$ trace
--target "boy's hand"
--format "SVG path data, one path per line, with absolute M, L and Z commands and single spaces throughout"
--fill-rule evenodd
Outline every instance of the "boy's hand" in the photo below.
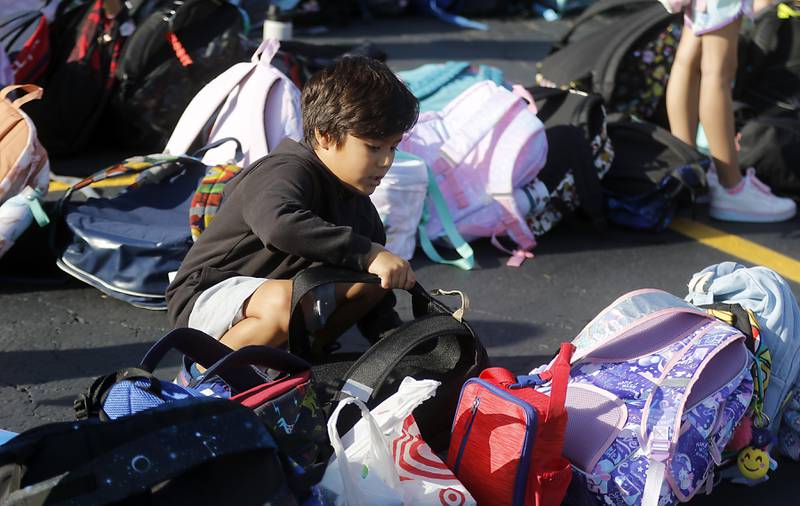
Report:
M 393 254 L 377 243 L 373 243 L 369 254 L 367 271 L 380 277 L 382 288 L 386 289 L 399 288 L 408 290 L 412 288 L 416 282 L 415 276 L 409 262 Z

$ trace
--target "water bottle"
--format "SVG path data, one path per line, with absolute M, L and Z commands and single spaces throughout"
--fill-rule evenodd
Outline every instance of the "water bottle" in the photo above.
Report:
M 49 221 L 41 206 L 40 201 L 42 194 L 39 190 L 27 186 L 20 193 L 9 199 L 0 206 L 0 258 L 4 255 L 12 246 L 19 236 L 30 226 L 31 222 L 35 219 L 40 226 L 45 226 Z
M 285 12 L 281 12 L 276 5 L 270 5 L 263 27 L 263 39 L 291 40 L 293 33 L 293 27 L 291 15 Z

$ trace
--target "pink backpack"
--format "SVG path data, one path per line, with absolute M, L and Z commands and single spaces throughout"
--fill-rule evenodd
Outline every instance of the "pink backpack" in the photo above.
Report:
M 400 148 L 421 158 L 431 167 L 459 232 L 468 240 L 488 236 L 496 247 L 511 254 L 508 264 L 517 266 L 533 255 L 529 252 L 536 244 L 534 237 L 524 220 L 527 200 L 521 188 L 532 181 L 545 164 L 547 153 L 547 143 L 543 125 L 534 112 L 532 98 L 529 106 L 516 91 L 512 92 L 490 81 L 481 81 L 462 92 L 441 111 L 422 113 L 415 127 L 401 141 Z M 425 228 L 430 239 L 446 236 L 440 219 L 433 212 Z M 508 235 L 518 246 L 512 251 L 502 246 L 496 237 Z

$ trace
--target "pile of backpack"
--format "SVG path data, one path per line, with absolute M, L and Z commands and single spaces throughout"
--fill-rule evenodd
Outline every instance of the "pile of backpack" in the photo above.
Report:
M 796 460 L 798 379 L 800 350 L 797 340 L 800 310 L 787 282 L 770 269 L 725 263 L 710 266 L 692 276 L 686 300 L 657 289 L 636 290 L 620 296 L 583 328 L 570 343 L 562 343 L 552 361 L 522 375 L 490 365 L 486 350 L 465 317 L 468 305 L 465 293 L 455 311 L 417 285 L 410 291 L 413 317 L 361 352 L 322 352 L 300 318 L 291 318 L 288 350 L 252 345 L 234 351 L 197 329 L 175 329 L 152 345 L 138 364 L 97 378 L 74 402 L 77 422 L 48 423 L 0 443 L 0 499 L 4 504 L 141 502 L 171 504 L 192 500 L 249 504 L 487 504 L 512 505 L 605 504 L 673 505 L 712 491 L 721 479 L 753 485 L 765 482 L 780 453 Z M 301 298 L 325 283 L 379 282 L 377 277 L 329 267 L 311 267 L 294 278 L 292 307 L 298 309 Z M 156 376 L 157 365 L 173 350 L 182 354 L 179 377 L 172 383 Z M 195 374 L 195 364 L 206 368 Z
M 537 84 L 598 93 L 603 97 L 610 113 L 668 128 L 664 98 L 671 67 L 683 27 L 682 15 L 667 12 L 660 4 L 644 0 L 599 0 L 580 15 L 549 56 L 537 64 Z M 798 56 L 800 49 L 798 3 L 786 1 L 765 8 L 757 14 L 753 22 L 745 19 L 738 49 L 738 69 L 733 91 L 740 162 L 743 167 L 755 166 L 757 175 L 779 194 L 797 198 L 799 180 L 795 162 L 800 131 L 798 120 Z M 628 170 L 618 178 L 613 169 L 604 184 L 611 193 L 626 192 L 627 180 L 636 179 Z M 702 194 L 704 186 L 696 169 L 673 175 L 679 181 L 693 171 L 683 183 L 692 190 L 688 195 Z M 688 153 L 670 141 L 671 150 L 688 164 L 708 164 L 695 153 Z M 656 185 L 664 184 L 660 174 L 646 171 Z M 614 208 L 625 207 L 626 202 L 607 202 Z M 699 133 L 697 146 L 706 144 Z M 658 127 L 648 126 L 655 134 Z
M 420 101 L 421 114 L 418 122 L 399 145 L 402 154 L 371 198 L 386 224 L 388 249 L 405 258 L 412 258 L 416 243 L 431 260 L 469 269 L 476 265 L 469 241 L 487 237 L 496 248 L 509 254 L 508 265 L 518 265 L 531 255 L 537 239 L 580 208 L 598 230 L 604 230 L 608 222 L 641 230 L 662 230 L 669 224 L 682 202 L 693 203 L 705 190 L 705 174 L 711 160 L 655 124 L 627 116 L 606 115 L 607 99 L 592 90 L 537 86 L 525 88 L 506 82 L 500 70 L 489 66 L 454 61 L 429 65 L 398 73 Z
M 28 105 L 26 110 L 38 127 L 40 140 L 51 155 L 65 155 L 77 153 L 92 141 L 120 146 L 145 147 L 162 146 L 191 97 L 208 81 L 231 62 L 241 60 L 248 51 L 243 41 L 247 30 L 247 16 L 234 2 L 210 0 L 140 0 L 129 2 L 102 0 L 46 0 L 40 10 L 17 12 L 3 22 L 0 38 L 11 60 L 16 83 L 37 84 L 46 89 L 42 100 Z

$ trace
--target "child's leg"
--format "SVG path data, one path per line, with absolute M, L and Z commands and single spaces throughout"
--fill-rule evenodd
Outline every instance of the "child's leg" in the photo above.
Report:
M 287 343 L 291 308 L 292 280 L 266 280 L 244 304 L 244 319 L 233 326 L 220 338 L 223 343 L 234 349 L 253 344 L 261 345 L 282 346 Z M 335 309 L 325 323 L 325 327 L 316 334 L 324 340 L 335 338 L 363 317 L 385 294 L 385 290 L 376 285 L 357 283 L 355 284 L 337 284 L 335 291 Z M 312 310 L 309 304 L 303 304 L 303 312 Z
M 737 52 L 738 36 L 742 17 L 713 32 L 707 33 L 701 36 L 702 49 L 699 118 L 703 126 L 721 185 L 727 188 L 735 186 L 741 181 L 741 176 L 735 144 L 735 129 L 732 102 L 732 84 L 737 69 Z
M 375 284 L 356 283 L 358 284 L 335 284 L 336 308 L 324 324 L 323 328 L 315 332 L 315 336 L 320 343 L 327 343 L 332 342 L 344 332 L 366 316 L 381 300 L 388 292 L 379 285 Z
M 696 141 L 700 95 L 701 47 L 701 41 L 688 27 L 683 29 L 667 85 L 666 102 L 668 117 L 672 134 L 693 147 Z

